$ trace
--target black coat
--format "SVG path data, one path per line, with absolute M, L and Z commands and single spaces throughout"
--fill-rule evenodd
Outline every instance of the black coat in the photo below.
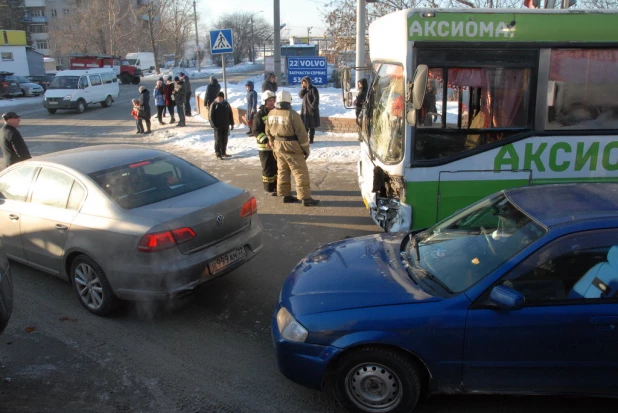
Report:
M 234 119 L 232 109 L 227 101 L 223 100 L 222 102 L 215 101 L 210 107 L 209 116 L 210 123 L 213 129 L 226 129 L 234 124 Z
M 315 128 L 320 126 L 319 101 L 319 91 L 313 86 L 309 77 L 305 77 L 301 80 L 306 80 L 308 85 L 307 89 L 301 89 L 299 96 L 302 100 L 302 106 L 300 115 L 306 128 Z
M 14 164 L 31 158 L 29 151 L 19 131 L 15 128 L 7 124 L 0 127 L 2 143 L 1 151 L 2 149 L 4 167 L 8 167 Z
M 140 94 L 140 106 L 141 106 L 140 110 L 139 117 L 146 119 L 150 119 L 151 117 L 150 96 L 150 92 L 146 89 L 144 89 Z
M 221 87 L 217 80 L 213 77 L 211 77 L 209 85 L 207 86 L 206 93 L 206 104 L 209 106 L 216 100 L 217 96 L 221 89 Z
M 277 82 L 272 82 L 269 80 L 265 80 L 262 84 L 262 92 L 269 90 L 275 93 L 276 93 L 278 89 L 278 85 Z

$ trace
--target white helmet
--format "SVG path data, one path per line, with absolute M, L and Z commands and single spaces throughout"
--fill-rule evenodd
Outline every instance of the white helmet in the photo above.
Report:
M 276 98 L 276 94 L 273 92 L 269 90 L 267 90 L 262 93 L 262 100 L 265 104 L 267 100 L 271 98 Z
M 276 99 L 277 97 L 277 102 L 280 103 L 284 102 L 286 103 L 290 103 L 292 102 L 292 98 L 291 94 L 287 91 L 286 90 L 282 90 L 278 92 L 277 91 Z

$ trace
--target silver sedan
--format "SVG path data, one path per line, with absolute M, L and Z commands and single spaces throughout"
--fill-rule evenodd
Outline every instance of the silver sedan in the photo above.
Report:
M 75 149 L 53 153 L 16 164 L 0 173 L 0 236 L 7 256 L 14 260 L 69 280 L 82 304 L 94 314 L 105 315 L 114 309 L 119 300 L 165 300 L 194 290 L 197 286 L 231 271 L 254 257 L 262 248 L 262 226 L 257 215 L 256 200 L 247 191 L 225 184 L 192 164 L 166 152 L 130 145 L 102 145 Z

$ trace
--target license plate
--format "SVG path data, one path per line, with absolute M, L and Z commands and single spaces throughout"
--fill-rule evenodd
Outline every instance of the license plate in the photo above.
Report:
M 214 259 L 209 262 L 208 265 L 211 275 L 238 261 L 246 257 L 246 253 L 244 247 L 241 247 L 218 256 Z
M 59 103 L 55 101 L 48 101 L 48 104 L 51 105 L 56 105 Z

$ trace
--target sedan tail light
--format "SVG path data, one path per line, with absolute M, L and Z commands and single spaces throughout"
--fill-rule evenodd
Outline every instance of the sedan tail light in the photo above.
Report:
M 251 199 L 246 202 L 245 203 L 242 207 L 241 210 L 241 217 L 247 217 L 256 213 L 257 213 L 257 202 L 255 197 L 252 197 Z
M 160 232 L 147 234 L 143 236 L 138 244 L 138 251 L 145 252 L 156 252 L 165 250 L 189 241 L 196 236 L 194 230 L 188 227 L 176 229 L 170 231 Z

